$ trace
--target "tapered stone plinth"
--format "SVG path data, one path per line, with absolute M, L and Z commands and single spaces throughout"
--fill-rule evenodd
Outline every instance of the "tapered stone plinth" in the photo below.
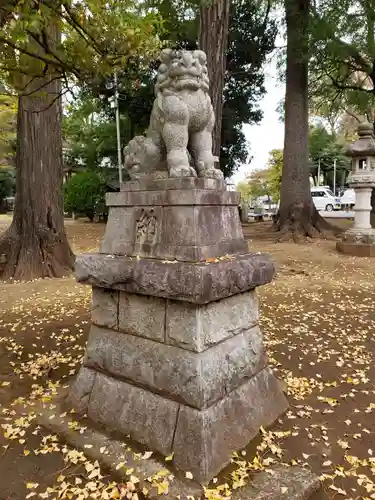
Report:
M 192 474 L 200 483 L 205 484 L 229 462 L 232 452 L 246 445 L 259 431 L 259 427 L 271 425 L 286 409 L 287 403 L 277 380 L 269 369 L 262 336 L 258 323 L 258 304 L 255 288 L 272 280 L 275 268 L 266 255 L 249 253 L 242 233 L 238 212 L 238 194 L 225 191 L 223 182 L 210 179 L 185 178 L 130 182 L 123 185 L 121 192 L 110 194 L 107 200 L 110 208 L 107 228 L 98 253 L 77 257 L 76 268 L 78 282 L 93 285 L 92 326 L 82 367 L 67 399 L 68 404 L 108 430 L 127 436 L 164 455 L 174 454 L 173 465 Z

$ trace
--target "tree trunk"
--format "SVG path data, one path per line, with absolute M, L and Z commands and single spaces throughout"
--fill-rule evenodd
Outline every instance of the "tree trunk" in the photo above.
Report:
M 286 95 L 285 100 L 285 129 L 283 163 L 280 197 L 280 207 L 274 225 L 275 229 L 280 232 L 280 239 L 292 239 L 298 242 L 301 238 L 318 236 L 322 231 L 332 227 L 318 214 L 311 197 L 308 162 L 308 34 L 309 0 L 284 0 L 287 29 Z
M 208 73 L 210 80 L 210 94 L 216 119 L 212 137 L 213 139 L 213 155 L 220 157 L 221 136 L 223 101 L 223 94 L 226 65 L 226 54 L 228 42 L 228 35 L 230 8 L 230 0 L 210 0 L 210 3 L 201 6 L 200 11 L 199 48 L 207 53 L 207 59 Z
M 69 245 L 64 228 L 62 185 L 63 172 L 61 125 L 62 112 L 61 107 L 61 84 L 59 79 L 46 68 L 45 76 L 24 79 L 20 88 L 17 123 L 16 180 L 16 197 L 12 224 L 0 239 L 0 277 L 4 279 L 13 278 L 23 280 L 45 277 L 60 277 L 66 275 L 73 269 L 74 257 Z M 49 28 L 51 42 L 56 39 L 57 29 Z

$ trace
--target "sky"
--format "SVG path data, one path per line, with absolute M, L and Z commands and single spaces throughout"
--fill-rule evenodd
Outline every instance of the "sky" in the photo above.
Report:
M 264 168 L 267 163 L 269 152 L 273 149 L 283 149 L 284 131 L 284 124 L 279 122 L 279 115 L 276 110 L 279 103 L 284 97 L 285 91 L 285 85 L 281 83 L 277 73 L 276 62 L 276 57 L 272 57 L 268 62 L 265 68 L 265 81 L 266 93 L 259 105 L 263 112 L 263 119 L 259 125 L 244 125 L 243 129 L 246 137 L 250 144 L 250 151 L 253 158 L 250 164 L 245 164 L 240 167 L 236 173 L 232 176 L 231 181 L 235 184 L 245 179 L 246 175 L 253 170 Z

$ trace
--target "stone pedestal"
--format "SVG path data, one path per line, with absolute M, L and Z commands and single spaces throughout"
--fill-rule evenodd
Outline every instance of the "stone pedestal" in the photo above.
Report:
M 368 257 L 375 257 L 375 231 L 371 226 L 370 218 L 371 210 L 371 196 L 373 187 L 375 187 L 375 177 L 372 173 L 364 172 L 350 175 L 350 186 L 354 188 L 355 192 L 355 208 L 354 206 L 355 215 L 353 227 L 348 230 L 341 235 L 339 240 L 336 245 L 337 250 L 348 255 Z
M 152 181 L 132 181 L 123 185 L 120 192 L 108 194 L 109 216 L 106 231 L 98 254 L 78 256 L 76 264 L 77 280 L 93 286 L 92 326 L 82 367 L 67 399 L 68 404 L 108 430 L 127 436 L 164 455 L 173 454 L 173 465 L 192 474 L 201 484 L 205 484 L 230 461 L 231 453 L 246 445 L 259 432 L 259 427 L 271 425 L 286 409 L 287 403 L 279 383 L 267 365 L 267 357 L 258 323 L 258 303 L 254 288 L 271 281 L 275 268 L 266 255 L 249 253 L 242 233 L 238 211 L 238 193 L 225 191 L 224 182 L 212 179 L 184 178 Z
M 352 171 L 348 177 L 348 185 L 355 190 L 355 205 L 354 209 L 355 213 L 354 225 L 351 229 L 342 234 L 336 245 L 337 250 L 343 253 L 356 256 L 366 256 L 371 257 L 375 256 L 375 232 L 371 227 L 370 219 L 371 207 L 371 198 L 372 190 L 375 186 L 375 141 L 373 124 L 365 122 L 359 125 L 358 130 L 358 140 L 348 146 L 347 155 L 352 158 Z

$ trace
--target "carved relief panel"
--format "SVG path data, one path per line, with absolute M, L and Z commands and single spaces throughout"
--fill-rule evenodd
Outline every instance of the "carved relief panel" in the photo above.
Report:
M 158 222 L 154 208 L 142 208 L 138 217 L 136 220 L 135 239 L 135 243 L 142 245 L 145 244 L 155 244 L 157 240 L 158 234 Z

